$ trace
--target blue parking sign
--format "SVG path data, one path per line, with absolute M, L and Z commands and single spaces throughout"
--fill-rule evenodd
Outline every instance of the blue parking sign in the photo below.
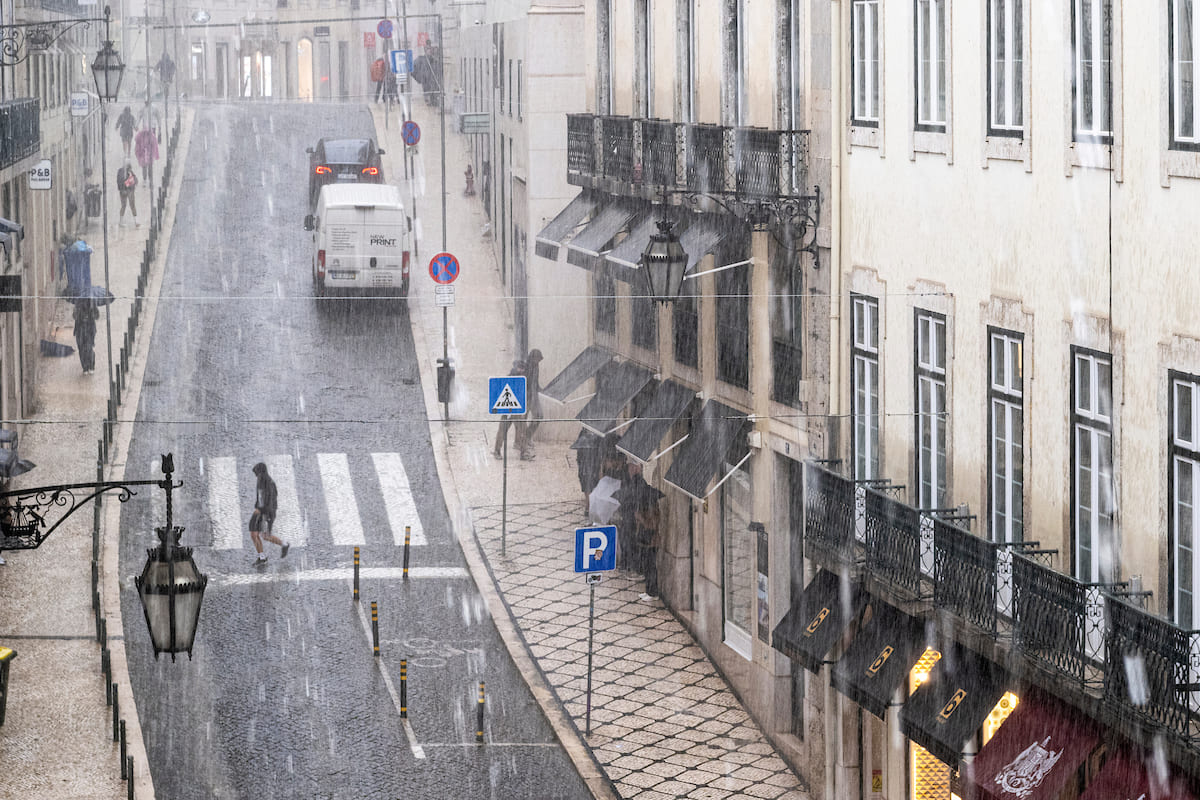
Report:
M 575 555 L 575 573 L 589 573 L 616 570 L 617 526 L 597 526 L 599 527 L 576 528 Z

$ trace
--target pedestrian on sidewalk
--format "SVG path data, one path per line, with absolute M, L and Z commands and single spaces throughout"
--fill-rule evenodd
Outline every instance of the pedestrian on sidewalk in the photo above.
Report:
M 385 82 L 385 73 L 387 65 L 384 59 L 381 57 L 374 60 L 370 67 L 370 80 L 375 83 L 375 90 L 374 103 L 379 104 L 384 95 Z
M 474 179 L 475 181 L 472 165 L 468 164 L 464 173 L 465 181 L 465 185 L 464 196 L 475 196 Z
M 122 142 L 124 157 L 128 159 L 131 153 L 131 147 L 136 121 L 130 107 L 126 106 L 116 121 L 116 125 Z
M 583 504 L 585 514 L 590 510 L 590 494 L 596 486 L 599 480 L 601 472 L 601 437 L 583 428 L 572 448 L 576 450 L 577 471 L 580 487 L 583 493 Z
M 99 315 L 96 304 L 92 300 L 84 299 L 79 301 L 75 304 L 74 317 L 74 333 L 83 374 L 94 374 L 94 344 L 97 326 L 96 321 Z
M 142 171 L 142 177 L 145 181 L 150 179 L 150 171 L 152 163 L 159 159 L 159 154 L 157 134 L 148 126 L 138 131 L 135 137 L 135 154 Z
M 657 558 L 660 521 L 659 501 L 663 495 L 656 488 L 645 484 L 635 503 L 634 521 L 635 569 L 643 573 L 645 580 L 645 590 L 640 599 L 647 601 L 659 597 L 659 588 Z
M 515 428 L 514 440 L 520 452 L 521 460 L 532 460 L 533 456 L 529 449 L 525 429 L 526 423 L 520 419 L 515 419 L 516 415 L 502 415 L 494 442 L 493 453 L 496 459 L 503 459 L 502 448 L 506 442 L 510 428 Z M 513 361 L 509 374 L 511 376 L 521 376 L 525 374 L 525 361 L 518 359 Z
M 525 421 L 518 430 L 518 434 L 524 437 L 524 446 L 521 457 L 526 460 L 531 460 L 536 455 L 533 443 L 535 433 L 538 428 L 543 417 L 540 401 L 540 364 L 543 359 L 543 355 L 539 349 L 534 349 L 529 352 L 524 361 L 526 382 L 526 410 Z
M 122 224 L 127 204 L 133 217 L 135 227 L 139 227 L 137 216 L 135 189 L 138 183 L 138 179 L 130 161 L 126 160 L 125 164 L 118 169 L 116 178 L 118 191 L 121 202 L 118 225 Z
M 281 546 L 281 558 L 286 558 L 291 545 L 272 534 L 272 529 L 277 510 L 277 487 L 264 462 L 254 464 L 253 471 L 257 479 L 255 507 L 249 522 L 249 531 L 257 553 L 254 563 L 257 567 L 264 567 L 268 559 L 263 547 L 264 540 Z

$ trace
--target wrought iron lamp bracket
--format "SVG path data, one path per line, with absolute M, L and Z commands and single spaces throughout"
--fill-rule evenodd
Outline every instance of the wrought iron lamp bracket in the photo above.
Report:
M 0 493 L 0 550 L 19 550 L 36 549 L 68 518 L 78 509 L 104 494 L 114 493 L 119 502 L 124 503 L 137 494 L 131 487 L 146 486 L 157 486 L 169 492 L 182 486 L 182 481 L 174 482 L 169 479 L 120 482 L 94 482 L 37 487 Z M 52 522 L 48 517 L 56 508 L 66 510 Z
M 821 208 L 821 194 L 819 185 L 814 185 L 812 194 L 802 195 L 751 196 L 735 192 L 702 192 L 665 190 L 664 195 L 677 194 L 681 199 L 681 204 L 697 211 L 702 210 L 706 201 L 710 201 L 732 216 L 749 225 L 753 230 L 770 232 L 775 241 L 789 252 L 807 252 L 812 256 L 814 268 L 819 268 L 817 232 Z
M 24 23 L 17 23 L 0 26 L 0 67 L 10 67 L 22 63 L 33 53 L 45 51 L 66 34 L 78 27 L 89 28 L 92 22 L 106 22 L 105 18 L 80 18 Z

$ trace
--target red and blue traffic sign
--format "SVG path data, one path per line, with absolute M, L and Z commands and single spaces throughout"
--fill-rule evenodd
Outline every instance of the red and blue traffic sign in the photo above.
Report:
M 439 284 L 452 284 L 458 276 L 460 269 L 460 265 L 456 257 L 449 253 L 439 253 L 432 258 L 429 264 L 429 272 L 434 281 Z
M 420 129 L 418 124 L 412 120 L 407 120 L 402 127 L 402 137 L 406 144 L 410 146 L 416 145 L 420 139 Z
M 391 39 L 393 35 L 393 24 L 391 20 L 383 19 L 378 22 L 377 27 L 377 34 L 384 39 Z

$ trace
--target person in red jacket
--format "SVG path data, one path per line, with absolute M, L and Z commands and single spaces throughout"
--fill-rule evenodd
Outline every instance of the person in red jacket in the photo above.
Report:
M 374 102 L 379 103 L 383 95 L 385 76 L 387 64 L 381 56 L 371 63 L 370 72 L 370 78 L 376 85 Z

